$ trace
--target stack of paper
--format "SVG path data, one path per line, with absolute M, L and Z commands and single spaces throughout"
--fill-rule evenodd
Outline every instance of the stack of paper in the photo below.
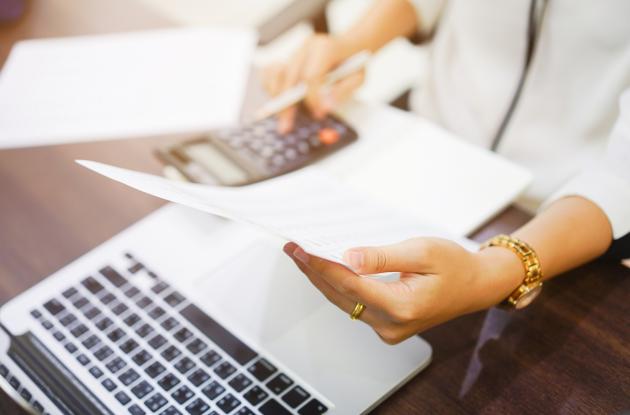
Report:
M 22 41 L 14 47 L 0 75 L 0 148 L 51 144 L 84 140 L 111 139 L 199 132 L 236 123 L 239 117 L 256 40 L 254 32 L 246 30 L 199 28 L 185 28 L 133 33 Z

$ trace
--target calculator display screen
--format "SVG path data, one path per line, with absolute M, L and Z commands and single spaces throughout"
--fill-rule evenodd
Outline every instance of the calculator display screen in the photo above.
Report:
M 187 157 L 195 164 L 211 173 L 219 182 L 227 185 L 234 184 L 239 184 L 247 181 L 248 177 L 247 173 L 209 142 L 205 142 L 197 141 L 186 145 L 183 150 Z

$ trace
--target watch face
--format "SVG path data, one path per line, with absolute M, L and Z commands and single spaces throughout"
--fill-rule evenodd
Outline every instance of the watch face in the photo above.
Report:
M 540 293 L 542 289 L 542 283 L 539 283 L 533 286 L 524 287 L 524 291 L 516 301 L 514 308 L 521 309 L 529 305 Z

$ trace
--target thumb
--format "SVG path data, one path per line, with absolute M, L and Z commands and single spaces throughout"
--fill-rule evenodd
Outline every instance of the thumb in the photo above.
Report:
M 428 238 L 414 238 L 395 244 L 377 247 L 360 247 L 350 249 L 344 253 L 344 260 L 356 273 L 373 274 L 387 272 L 429 273 L 435 260 L 435 250 L 436 241 Z

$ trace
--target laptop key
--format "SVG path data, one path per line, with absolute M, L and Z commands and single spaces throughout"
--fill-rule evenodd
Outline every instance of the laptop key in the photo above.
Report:
M 141 366 L 151 359 L 151 354 L 142 348 L 140 351 L 135 354 L 132 358 L 133 361 L 139 366 Z
M 88 329 L 84 324 L 81 323 L 71 329 L 70 332 L 74 337 L 80 337 L 85 333 L 89 330 Z
M 95 357 L 100 361 L 104 360 L 113 354 L 113 353 L 112 349 L 108 346 L 104 346 L 94 353 Z
M 145 406 L 151 410 L 151 411 L 156 412 L 168 402 L 165 397 L 158 393 L 157 393 L 145 401 L 144 402 Z
M 293 384 L 293 382 L 286 374 L 280 373 L 273 378 L 267 383 L 267 387 L 274 393 L 278 395 L 282 394 L 287 388 Z
M 179 326 L 179 322 L 174 318 L 172 317 L 168 317 L 170 318 L 165 319 L 161 324 L 162 327 L 168 331 L 170 331 L 178 326 Z
M 324 414 L 329 409 L 319 401 L 317 399 L 313 398 L 306 404 L 299 409 L 298 412 L 301 415 L 319 415 Z
M 248 368 L 248 370 L 257 380 L 264 381 L 277 371 L 276 367 L 269 362 L 265 359 L 261 358 Z
M 295 408 L 300 405 L 310 397 L 309 393 L 299 386 L 296 386 L 293 388 L 282 397 L 283 401 L 293 408 Z
M 272 398 L 267 401 L 258 409 L 261 414 L 266 415 L 289 415 L 292 413 L 282 406 L 279 402 Z
M 77 356 L 77 360 L 81 365 L 85 366 L 90 363 L 90 359 L 84 354 L 80 354 Z
M 215 368 L 214 371 L 221 379 L 225 379 L 231 375 L 236 371 L 236 368 L 228 362 L 224 361 Z
M 146 337 L 154 331 L 154 330 L 150 325 L 145 323 L 136 330 L 136 332 L 141 338 L 145 338 Z
M 197 369 L 188 376 L 188 380 L 195 386 L 199 386 L 200 385 L 209 379 L 211 377 L 202 369 Z
M 215 381 L 213 381 L 210 383 L 202 389 L 202 393 L 204 393 L 209 399 L 213 400 L 215 399 L 222 394 L 225 390 L 225 388 Z
M 77 346 L 73 343 L 70 342 L 66 343 L 64 347 L 65 347 L 68 352 L 72 354 L 76 352 L 78 350 Z
M 153 303 L 153 300 L 145 295 L 138 300 L 137 299 L 136 304 L 139 308 L 144 309 L 146 309 L 149 305 Z
M 152 348 L 157 350 L 165 344 L 167 343 L 167 339 L 162 336 L 163 335 L 158 334 L 149 340 L 149 344 Z
M 132 339 L 128 339 L 119 345 L 119 347 L 124 353 L 129 354 L 133 351 L 138 347 L 138 343 L 134 340 Z
M 131 389 L 131 392 L 139 399 L 141 399 L 153 391 L 153 387 L 146 381 L 141 381 L 135 386 Z
M 100 383 L 105 387 L 106 390 L 110 392 L 116 389 L 117 387 L 117 386 L 111 379 L 107 378 Z
M 66 327 L 78 320 L 77 319 L 75 315 L 71 313 L 69 313 L 63 317 L 59 320 L 61 324 L 65 327 Z
M 125 295 L 129 298 L 131 298 L 137 295 L 141 291 L 136 287 L 133 286 L 131 287 L 125 291 Z
M 103 316 L 102 318 L 98 320 L 95 324 L 98 329 L 102 331 L 104 331 L 110 327 L 113 323 L 113 322 L 109 317 Z
M 119 357 L 116 357 L 106 364 L 107 369 L 113 374 L 117 373 L 119 371 L 124 368 L 127 364 L 124 360 Z
M 181 387 L 171 394 L 174 400 L 178 402 L 179 404 L 183 404 L 194 396 L 194 394 L 192 390 L 185 386 L 181 386 Z
M 102 314 L 101 310 L 95 307 L 89 307 L 91 308 L 84 309 L 83 312 L 87 319 L 92 320 L 101 314 Z
M 166 391 L 170 390 L 178 384 L 180 383 L 180 382 L 179 378 L 174 375 L 170 373 L 169 373 L 164 376 L 158 382 L 159 386 Z
M 254 406 L 256 406 L 268 397 L 268 393 L 263 390 L 259 386 L 255 385 L 244 394 L 243 396 L 248 402 Z
M 217 405 L 224 413 L 228 414 L 238 407 L 240 405 L 240 401 L 235 397 L 229 393 L 224 396 L 218 401 L 217 400 Z
M 103 375 L 103 373 L 98 367 L 94 366 L 90 368 L 89 371 L 92 375 L 93 376 L 98 379 L 99 378 Z
M 104 289 L 103 285 L 94 278 L 93 277 L 89 277 L 85 279 L 80 283 L 85 287 L 85 288 L 93 294 L 95 294 Z
M 130 402 L 131 398 L 124 392 L 123 391 L 119 391 L 119 392 L 115 394 L 115 397 L 123 406 Z
M 149 313 L 149 316 L 154 319 L 158 319 L 159 318 L 163 315 L 165 314 L 165 310 L 161 307 L 159 306 L 155 306 L 154 309 L 153 307 Z
M 126 386 L 128 386 L 139 378 L 139 374 L 133 369 L 129 369 L 119 376 L 119 380 Z
M 184 342 L 194 335 L 193 334 L 192 332 L 186 328 L 183 328 L 176 332 L 174 336 L 178 341 L 183 342 Z
M 112 308 L 112 312 L 117 316 L 122 314 L 128 310 L 129 308 L 126 304 L 122 303 L 118 303 Z
M 169 362 L 176 358 L 177 357 L 181 354 L 181 351 L 176 348 L 176 347 L 172 345 L 168 347 L 161 353 L 162 357 Z
M 252 384 L 252 381 L 245 375 L 241 373 L 239 373 L 239 374 L 233 377 L 229 384 L 235 391 L 240 392 L 242 391 L 250 385 Z
M 191 415 L 201 415 L 205 413 L 209 408 L 208 404 L 206 403 L 201 399 L 197 398 L 187 406 L 186 407 L 186 411 Z
M 185 347 L 194 354 L 198 354 L 208 348 L 208 345 L 200 339 L 197 339 L 199 338 L 193 340 Z
M 169 284 L 168 284 L 165 282 L 161 281 L 157 283 L 150 289 L 155 293 L 158 294 L 162 292 L 166 289 L 169 288 Z
M 213 366 L 216 363 L 221 360 L 221 358 L 219 354 L 214 351 L 209 351 L 201 357 L 201 360 L 209 367 Z
M 120 287 L 126 283 L 126 279 L 110 266 L 106 266 L 100 270 L 100 273 L 107 279 L 116 287 Z
M 133 326 L 140 321 L 140 317 L 135 313 L 132 313 L 123 320 L 129 327 L 132 327 Z
M 151 378 L 155 378 L 165 371 L 166 369 L 162 364 L 158 362 L 154 362 L 145 369 L 145 371 Z
M 145 415 L 146 412 L 140 407 L 136 404 L 132 404 L 128 409 L 130 414 L 133 415 Z
M 113 294 L 108 292 L 107 294 L 103 295 L 100 299 L 100 300 L 103 304 L 108 305 L 116 299 L 116 298 Z
M 180 373 L 184 374 L 194 367 L 195 367 L 195 363 L 190 359 L 188 357 L 184 357 L 178 361 L 174 366 Z
M 182 415 L 182 413 L 172 406 L 170 406 L 162 412 L 161 411 L 160 415 Z
M 110 331 L 107 335 L 107 336 L 111 341 L 115 343 L 117 342 L 124 337 L 125 337 L 125 333 L 122 329 L 118 328 L 113 329 L 115 330 Z
M 177 291 L 173 291 L 171 294 L 167 295 L 164 299 L 164 301 L 172 307 L 175 307 L 180 304 L 185 300 L 185 297 Z
M 91 349 L 101 342 L 101 341 L 96 335 L 92 335 L 82 341 L 82 343 L 87 349 Z
M 256 415 L 251 410 L 246 407 L 242 407 L 234 414 L 239 415 Z
M 62 292 L 62 294 L 64 297 L 64 298 L 68 299 L 75 295 L 78 292 L 76 288 L 74 287 L 70 287 Z

